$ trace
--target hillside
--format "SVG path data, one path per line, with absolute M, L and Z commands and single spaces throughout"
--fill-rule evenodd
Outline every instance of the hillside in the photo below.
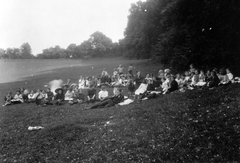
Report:
M 91 110 L 84 110 L 85 105 L 79 105 L 72 106 L 66 105 L 58 107 L 54 106 L 40 107 L 33 104 L 25 104 L 6 107 L 0 109 L 1 120 L 0 118 L 1 143 L 0 150 L 0 162 L 94 162 L 204 162 L 233 162 L 239 160 L 240 112 L 239 108 L 240 104 L 240 85 L 232 84 L 232 85 L 220 87 L 212 90 L 194 90 L 183 93 L 177 92 L 150 100 L 132 104 L 127 106 L 115 107 Z M 44 129 L 36 131 L 27 131 L 28 126 L 35 126 L 38 125 L 43 126 Z

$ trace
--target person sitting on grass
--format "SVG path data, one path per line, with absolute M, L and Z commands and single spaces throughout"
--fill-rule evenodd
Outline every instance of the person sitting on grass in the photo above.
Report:
M 219 76 L 218 76 L 220 81 L 219 85 L 225 85 L 230 83 L 231 82 L 227 74 L 226 69 L 222 68 L 221 70 L 220 68 Z
M 194 87 L 195 86 L 196 86 L 199 81 L 199 74 L 198 70 L 195 70 L 195 72 L 192 72 L 192 77 L 191 81 L 192 81 L 190 85 Z
M 23 100 L 24 102 L 28 102 L 28 98 L 29 90 L 28 89 L 24 89 L 23 87 L 23 91 L 22 94 Z
M 117 89 L 117 90 L 113 96 L 104 100 L 104 101 L 99 102 L 89 108 L 86 109 L 102 108 L 105 107 L 110 107 L 115 105 L 119 103 L 124 101 L 124 96 L 122 95 L 122 91 L 121 89 Z
M 23 99 L 22 95 L 19 89 L 17 92 L 16 90 L 16 93 L 11 101 L 11 103 L 16 104 L 23 103 L 24 102 Z
M 209 88 L 213 88 L 218 86 L 220 81 L 217 75 L 216 71 L 212 71 L 211 74 L 210 80 L 207 85 L 208 85 Z
M 73 100 L 69 101 L 70 106 L 71 105 L 79 103 L 80 104 L 84 103 L 85 99 L 85 98 L 84 94 L 83 94 L 81 89 L 75 89 L 74 92 L 73 96 Z
M 180 74 L 176 74 L 176 79 L 175 79 L 178 84 L 179 88 L 182 88 L 184 84 L 184 81 Z
M 169 79 L 171 79 L 169 81 L 169 85 L 168 92 L 170 93 L 175 91 L 178 90 L 178 84 L 176 80 L 175 81 L 175 76 L 173 75 L 171 75 Z
M 64 97 L 63 90 L 62 88 L 59 88 L 54 91 L 58 94 L 55 95 L 55 101 L 56 99 L 55 105 L 62 105 L 63 101 L 64 101 Z
M 134 82 L 132 78 L 129 78 L 127 82 L 128 94 L 128 98 L 132 97 L 134 94 L 135 89 Z
M 147 81 L 145 78 L 139 87 L 135 92 L 135 99 L 141 99 L 145 97 L 144 95 L 147 93 L 148 83 L 147 85 Z
M 46 98 L 44 100 L 44 104 L 47 105 L 54 105 L 50 102 L 54 99 L 54 96 L 53 91 L 52 93 L 50 88 L 47 88 L 46 93 Z
M 29 94 L 28 95 L 28 103 L 31 103 L 35 101 L 35 94 L 34 90 L 31 90 Z
M 40 89 L 37 89 L 37 92 L 35 94 L 35 101 L 36 105 L 40 106 L 41 104 L 42 106 L 43 102 L 45 96 Z
M 92 86 L 94 85 L 90 85 L 90 88 L 88 90 L 87 95 L 88 93 L 87 98 L 87 102 L 90 103 L 94 103 L 96 100 L 96 89 Z
M 226 71 L 228 77 L 231 82 L 235 81 L 234 80 L 234 77 L 229 68 L 227 68 Z
M 73 100 L 73 97 L 74 93 L 72 89 L 73 88 L 69 88 L 65 94 L 65 98 L 64 99 L 65 101 L 69 101 Z
M 11 105 L 11 101 L 13 98 L 11 92 L 8 92 L 5 97 L 4 100 L 5 100 L 5 104 L 1 106 L 4 106 Z
M 100 101 L 103 101 L 108 98 L 108 91 L 106 89 L 106 85 L 102 84 L 101 87 L 101 89 L 98 94 L 98 97 Z
M 79 89 L 81 89 L 85 87 L 85 79 L 81 76 L 80 75 L 79 84 Z

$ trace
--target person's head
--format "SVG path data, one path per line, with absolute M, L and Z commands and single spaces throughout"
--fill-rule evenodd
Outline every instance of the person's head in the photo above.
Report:
M 106 71 L 106 68 L 103 68 L 103 71 Z
M 30 94 L 34 94 L 34 90 L 32 90 L 31 89 Z
M 227 67 L 226 72 L 227 74 L 231 73 L 230 69 L 228 68 Z
M 102 85 L 101 88 L 101 90 L 105 91 L 106 90 L 106 86 L 104 85 Z
M 165 75 L 166 74 L 171 72 L 171 70 L 167 68 L 167 69 L 164 70 Z
M 211 74 L 212 77 L 216 77 L 217 75 L 216 71 L 212 71 Z
M 7 91 L 7 96 L 12 96 L 10 95 L 12 94 L 10 90 L 8 93 Z
M 209 71 L 208 69 L 206 74 L 210 75 L 211 73 L 210 69 Z
M 192 64 L 190 64 L 190 69 L 193 69 L 194 67 L 194 65 Z
M 63 92 L 62 89 L 59 89 L 58 92 L 60 94 L 64 93 Z
M 170 78 L 170 74 L 168 73 L 166 73 L 165 76 L 168 80 Z
M 170 75 L 170 81 L 173 82 L 171 81 L 175 80 L 175 76 L 174 75 Z
M 176 74 L 176 78 L 179 79 L 181 78 L 180 74 Z
M 42 90 L 43 95 L 45 92 L 46 94 L 45 90 Z
M 189 76 L 189 72 L 187 71 L 186 70 L 184 74 L 186 75 L 184 76 Z
M 139 71 L 137 71 L 137 76 L 141 76 L 141 72 Z
M 37 93 L 40 93 L 42 91 L 39 89 L 37 89 Z
M 196 70 L 194 71 L 195 75 L 198 75 L 200 73 L 198 72 L 200 71 Z
M 78 94 L 79 93 L 82 93 L 82 89 L 77 89 Z
M 51 92 L 51 90 L 52 89 L 48 88 L 47 87 L 46 92 Z
M 148 74 L 147 73 L 146 78 L 149 78 L 151 76 Z
M 16 92 L 17 95 L 20 95 L 21 93 L 20 89 L 19 91 L 18 89 Z
M 202 70 L 201 69 L 200 74 L 204 75 L 204 71 Z

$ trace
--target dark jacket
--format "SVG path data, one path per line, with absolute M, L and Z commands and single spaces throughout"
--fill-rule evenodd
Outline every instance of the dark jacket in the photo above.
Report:
M 119 103 L 123 101 L 124 101 L 124 96 L 121 94 L 117 95 L 119 96 L 115 96 L 111 97 L 112 102 L 114 105 Z
M 64 100 L 64 94 L 63 93 L 61 94 L 57 93 L 55 97 L 56 100 Z
M 169 87 L 168 91 L 171 92 L 178 90 L 178 82 L 177 84 L 176 80 L 173 80 L 170 84 L 170 89 Z

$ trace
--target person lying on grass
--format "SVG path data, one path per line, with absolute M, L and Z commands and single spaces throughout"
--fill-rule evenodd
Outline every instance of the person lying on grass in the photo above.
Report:
M 13 98 L 11 92 L 8 92 L 5 97 L 4 100 L 5 100 L 5 104 L 1 106 L 4 106 L 11 105 L 11 101 Z
M 102 108 L 105 107 L 109 107 L 114 106 L 119 103 L 124 101 L 124 96 L 122 95 L 122 91 L 121 89 L 117 89 L 115 93 L 112 97 L 108 98 L 103 101 L 99 102 L 92 106 L 86 109 Z

